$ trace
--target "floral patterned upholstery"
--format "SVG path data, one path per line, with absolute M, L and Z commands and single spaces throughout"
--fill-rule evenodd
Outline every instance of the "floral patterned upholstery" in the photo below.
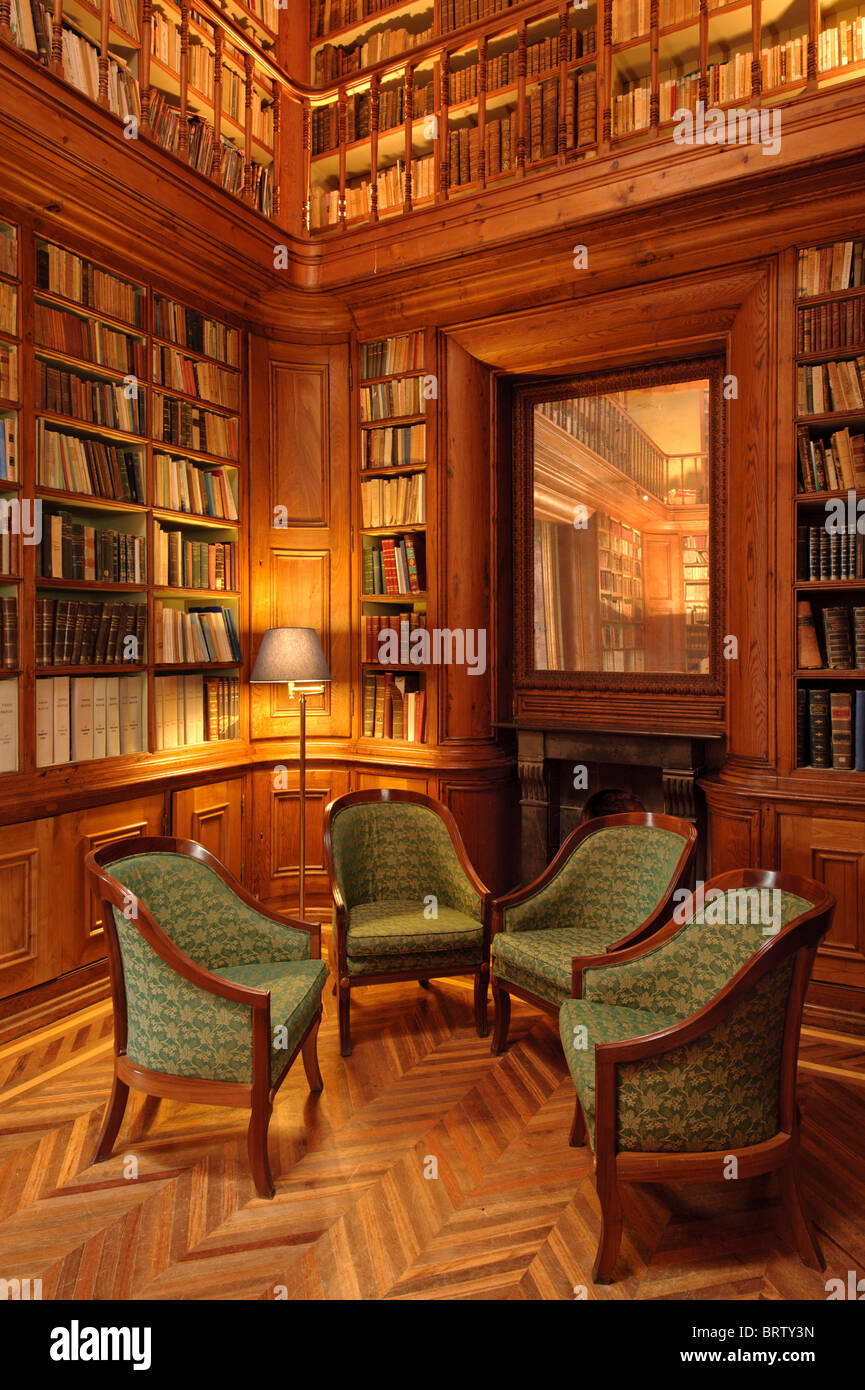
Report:
M 575 955 L 599 954 L 640 925 L 655 910 L 669 888 L 687 841 L 679 834 L 660 827 L 637 825 L 603 826 L 578 843 L 553 880 L 528 899 L 503 911 L 502 928 L 492 940 L 492 967 L 495 978 L 520 986 L 550 1003 L 559 1004 L 571 994 L 571 962 Z
M 661 1056 L 618 1065 L 616 1092 L 616 1146 L 619 1151 L 662 1152 L 708 1152 L 760 1143 L 777 1133 L 782 1042 L 794 958 L 788 957 L 764 977 L 723 1021 L 708 1033 Z M 565 1001 L 560 1012 L 560 1035 L 593 1145 L 595 1126 L 595 1044 L 651 1035 L 692 1015 L 710 1001 L 767 940 L 759 910 L 744 906 L 735 889 L 724 894 L 728 922 L 715 924 L 708 908 L 673 936 L 632 962 L 589 969 L 584 972 L 584 999 Z M 790 893 L 780 894 L 780 925 L 785 925 L 811 908 L 810 903 Z
M 111 875 L 144 905 L 167 936 L 198 964 L 235 983 L 271 991 L 271 1079 L 276 1080 L 319 1008 L 327 969 L 322 961 L 309 959 L 309 933 L 272 922 L 249 908 L 209 866 L 181 854 L 155 853 L 132 856 L 111 865 Z M 215 996 L 179 976 L 142 937 L 134 922 L 115 906 L 113 910 L 123 968 L 128 1020 L 127 1052 L 131 1060 L 146 1068 L 174 1075 L 249 1084 L 252 1079 L 251 1007 Z
M 363 802 L 342 808 L 332 821 L 331 838 L 334 868 L 347 913 L 346 945 L 349 975 L 356 975 L 429 969 L 476 968 L 483 959 L 482 899 L 466 876 L 445 823 L 434 811 L 423 805 L 396 801 L 379 803 Z

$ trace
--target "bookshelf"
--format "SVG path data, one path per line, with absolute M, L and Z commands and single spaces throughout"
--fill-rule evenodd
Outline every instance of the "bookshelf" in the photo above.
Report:
M 802 771 L 838 774 L 865 772 L 865 541 L 857 528 L 856 500 L 865 488 L 865 237 L 797 248 L 793 340 L 794 457 L 796 461 L 794 623 L 795 768 Z
M 11 0 L 11 40 L 23 51 L 122 122 L 127 140 L 143 135 L 267 217 L 278 211 L 276 156 L 279 124 L 274 111 L 279 98 L 279 70 L 273 61 L 279 17 L 274 0 L 254 0 L 252 9 L 242 0 L 226 0 L 220 9 L 206 3 L 193 8 L 189 0 L 63 0 L 58 29 L 53 0 Z
M 18 550 L 14 576 L 0 576 L 0 601 L 13 585 L 21 601 L 20 674 L 26 693 L 11 772 L 61 773 L 110 760 L 241 740 L 240 672 L 245 553 L 242 478 L 244 452 L 244 338 L 240 330 L 38 233 L 23 248 L 24 279 L 19 274 L 21 256 L 5 251 L 3 281 L 18 289 L 18 311 L 34 330 L 18 345 L 23 355 L 21 378 L 28 385 L 14 415 L 15 434 L 33 442 L 22 454 L 19 482 L 0 485 L 36 499 L 41 512 L 41 539 Z M 8 699 L 0 710 L 7 725 L 12 718 Z
M 642 539 L 639 531 L 603 513 L 597 513 L 597 574 L 603 671 L 639 672 L 645 669 L 644 593 L 642 571 Z
M 360 678 L 362 739 L 416 745 L 431 741 L 430 670 L 421 658 L 419 630 L 431 628 L 431 548 L 428 542 L 429 478 L 435 443 L 434 403 L 426 384 L 435 350 L 434 334 L 421 331 L 360 344 L 359 494 L 360 542 Z
M 21 359 L 22 332 L 21 317 L 20 230 L 17 224 L 0 219 L 0 509 L 0 678 L 0 774 L 16 772 L 19 766 L 20 700 L 19 608 L 21 577 L 21 549 L 20 528 L 16 523 L 16 510 L 22 503 L 19 462 Z

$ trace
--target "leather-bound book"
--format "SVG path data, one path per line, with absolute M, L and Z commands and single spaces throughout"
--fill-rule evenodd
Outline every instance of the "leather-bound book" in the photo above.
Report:
M 832 768 L 839 770 L 853 770 L 852 706 L 852 694 L 832 691 L 830 695 L 831 738 Z
M 798 649 L 797 662 L 798 668 L 803 670 L 821 668 L 823 664 L 818 642 L 811 604 L 807 599 L 799 599 L 797 606 L 797 641 Z

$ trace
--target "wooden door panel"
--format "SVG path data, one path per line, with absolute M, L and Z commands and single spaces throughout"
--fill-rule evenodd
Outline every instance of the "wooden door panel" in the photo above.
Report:
M 72 889 L 60 904 L 62 947 L 62 968 L 64 973 L 103 958 L 106 953 L 100 905 L 92 893 L 84 864 L 87 854 L 124 839 L 162 835 L 164 826 L 165 798 L 161 793 L 131 801 L 84 809 L 57 817 L 54 822 L 55 852 L 59 878 Z
M 818 954 L 814 972 L 814 980 L 857 988 L 865 988 L 865 822 L 782 812 L 778 816 L 780 859 L 780 868 L 813 878 L 823 883 L 836 896 L 837 904 L 832 926 Z
M 300 805 L 298 768 L 278 768 L 257 770 L 254 775 L 254 826 L 255 892 L 266 902 L 278 903 L 280 908 L 297 909 L 299 894 Z M 323 822 L 324 810 L 329 801 L 349 791 L 349 775 L 347 771 L 334 769 L 309 769 L 306 778 L 306 867 L 305 880 L 307 901 L 320 905 L 328 902 L 330 896 L 323 849 Z
M 56 930 L 55 902 L 50 887 L 53 871 L 51 821 L 39 820 L 18 825 L 4 826 L 0 832 L 0 997 L 6 997 L 55 977 L 60 973 L 59 935 Z
M 244 842 L 244 778 L 235 778 L 175 792 L 173 796 L 172 817 L 172 832 L 175 836 L 192 840 L 204 846 L 237 878 L 242 882 L 245 865 Z

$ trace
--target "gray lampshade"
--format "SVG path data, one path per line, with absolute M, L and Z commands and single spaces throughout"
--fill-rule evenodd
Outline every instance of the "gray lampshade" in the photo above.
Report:
M 265 631 L 250 679 L 251 683 L 327 682 L 332 679 L 316 630 L 308 628 L 276 628 Z

